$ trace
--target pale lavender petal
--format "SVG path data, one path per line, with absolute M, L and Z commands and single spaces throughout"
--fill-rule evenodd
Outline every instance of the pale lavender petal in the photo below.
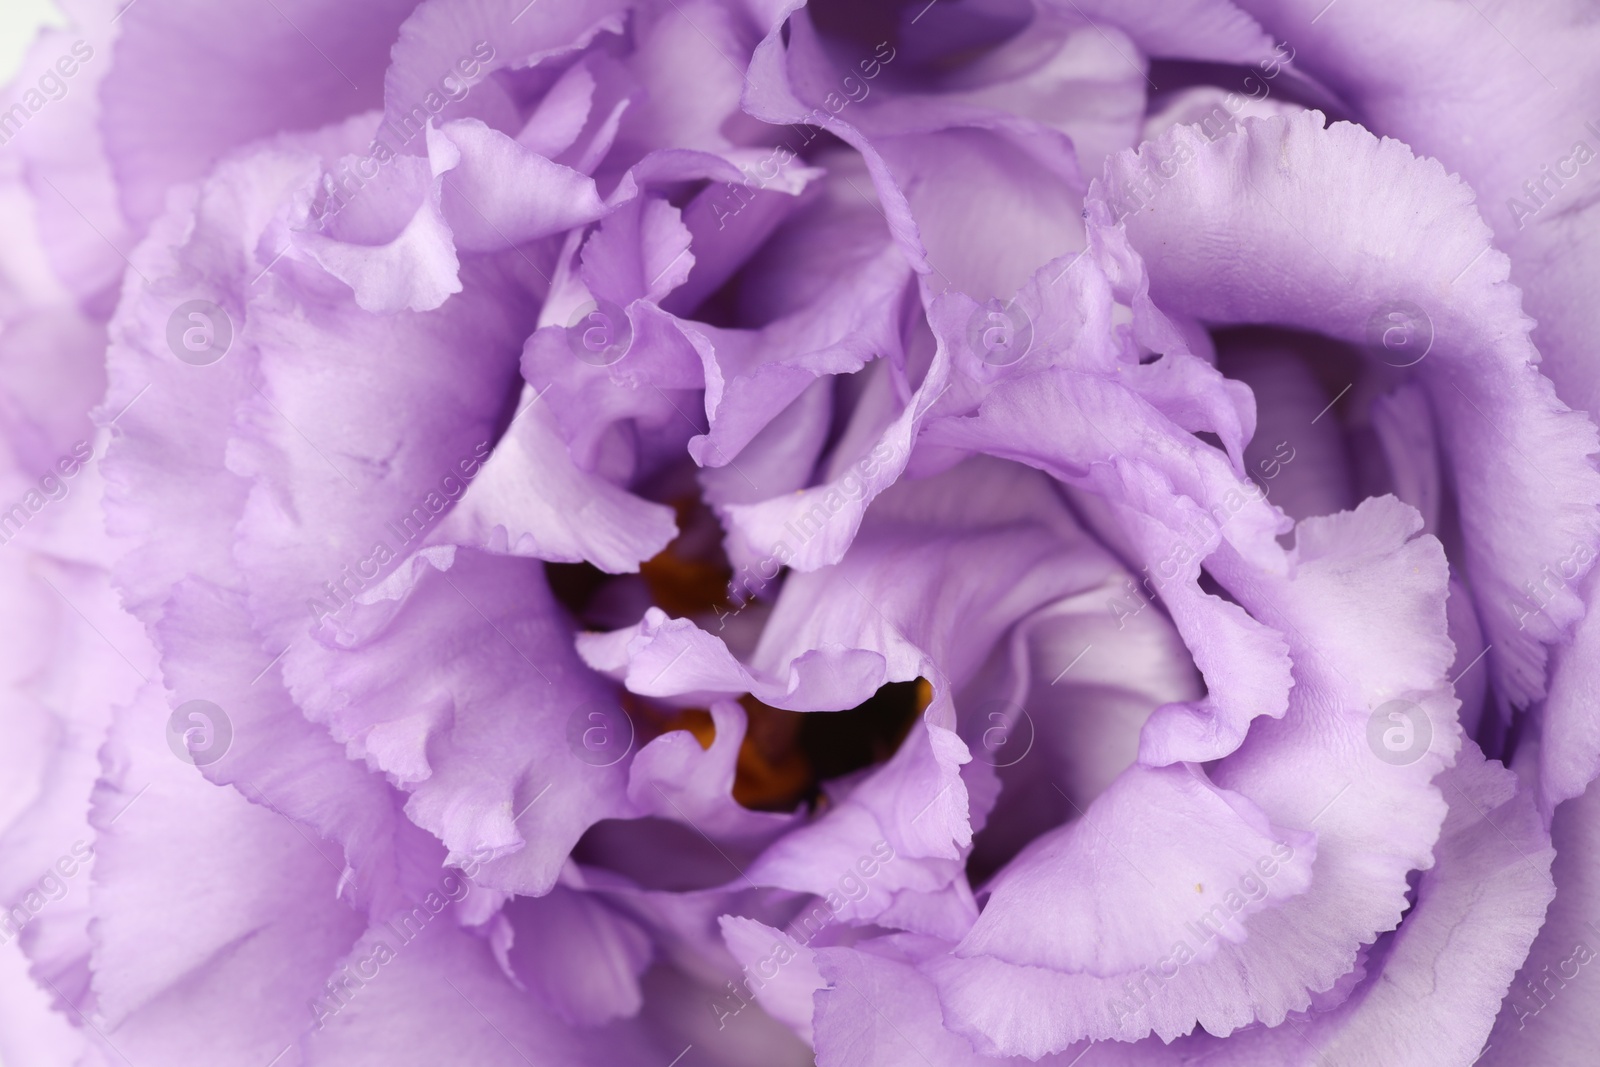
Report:
M 630 764 L 628 794 L 639 812 L 682 821 L 707 836 L 763 845 L 795 825 L 798 819 L 784 813 L 751 811 L 734 801 L 732 793 L 737 771 L 737 758 L 747 730 L 746 712 L 733 701 L 716 701 L 710 707 L 714 737 L 708 748 L 686 730 L 670 730 L 643 747 Z
M 411 820 L 441 838 L 457 866 L 474 859 L 484 865 L 477 878 L 481 884 L 533 894 L 549 891 L 571 847 L 592 823 L 633 811 L 625 793 L 630 736 L 593 759 L 578 741 L 588 727 L 587 709 L 614 707 L 614 693 L 577 660 L 568 624 L 551 597 L 539 562 L 462 550 L 450 558 L 418 557 L 409 588 L 381 587 L 351 610 L 350 631 L 295 645 L 285 658 L 284 675 L 299 704 L 356 755 L 388 773 L 411 795 L 405 809 Z M 457 638 L 441 645 L 435 628 L 443 623 Z
M 97 789 L 92 818 L 96 828 L 94 981 L 91 1000 L 73 1006 L 100 1019 L 97 1028 L 116 1052 L 137 1062 L 204 1058 L 220 1063 L 247 1065 L 295 1044 L 314 1020 L 305 1006 L 361 932 L 363 919 L 336 899 L 342 866 L 288 817 L 246 801 L 233 790 L 213 785 L 168 749 L 163 727 L 171 712 L 158 686 L 151 685 L 120 715 L 109 740 L 112 772 Z
M 1471 206 L 1471 191 L 1432 162 L 1415 159 L 1404 146 L 1343 123 L 1324 130 L 1320 114 L 1246 123 L 1243 129 L 1210 143 L 1191 129 L 1179 128 L 1139 158 L 1124 156 L 1109 169 L 1097 226 L 1108 230 L 1119 223 L 1145 258 L 1156 302 L 1215 322 L 1280 322 L 1366 345 L 1372 318 L 1393 304 L 1432 342 L 1414 371 L 1427 390 L 1455 476 L 1465 532 L 1467 566 L 1494 650 L 1490 654 L 1498 684 L 1511 704 L 1524 704 L 1543 692 L 1544 645 L 1558 640 L 1579 616 L 1580 603 L 1571 589 L 1554 590 L 1548 609 L 1520 626 L 1521 583 L 1597 537 L 1593 501 L 1600 496 L 1600 480 L 1582 457 L 1596 449 L 1593 425 L 1565 408 L 1533 366 L 1537 359 L 1514 288 L 1505 284 L 1507 260 L 1486 246 L 1487 232 Z M 1137 189 L 1152 153 L 1164 160 L 1189 159 L 1156 193 L 1160 212 L 1132 210 L 1148 197 Z M 1225 258 L 1195 255 L 1196 243 L 1177 234 L 1214 233 L 1221 227 L 1234 248 Z M 1382 269 L 1350 249 L 1353 219 L 1385 250 Z M 1354 192 L 1378 181 L 1407 192 L 1380 198 Z M 1300 278 L 1297 284 L 1262 289 L 1262 277 Z M 1234 197 L 1231 180 L 1246 181 L 1252 197 Z M 1362 174 L 1358 182 L 1334 181 L 1335 174 Z M 1285 211 L 1301 216 L 1291 226 Z
M 102 131 L 126 215 L 139 233 L 161 212 L 168 187 L 205 176 L 228 151 L 285 130 L 309 130 L 375 107 L 382 98 L 384 73 L 394 35 L 412 5 L 409 0 L 362 0 L 358 4 L 331 0 L 281 0 L 281 11 L 274 3 L 224 10 L 198 0 L 158 0 L 117 11 L 119 32 L 111 55 L 100 58 L 111 67 L 101 86 Z
M 503 913 L 513 937 L 506 958 L 513 978 L 569 1022 L 586 1027 L 636 1015 L 643 1003 L 638 981 L 653 955 L 650 939 L 638 925 L 594 895 L 559 884 L 543 897 L 519 897 L 508 904 Z
M 1213 1033 L 1228 1033 L 1255 1020 L 1273 1026 L 1351 969 L 1359 946 L 1398 923 L 1406 907 L 1407 871 L 1428 863 L 1446 807 L 1431 779 L 1453 756 L 1458 740 L 1444 674 L 1451 654 L 1444 632 L 1445 567 L 1437 543 L 1414 537 L 1417 517 L 1394 500 L 1368 500 L 1357 511 L 1300 523 L 1290 575 L 1265 584 L 1246 604 L 1286 625 L 1298 680 L 1284 719 L 1258 719 L 1241 749 L 1213 766 L 1215 784 L 1249 798 L 1276 826 L 1316 835 L 1317 868 L 1309 889 L 1249 918 L 1238 945 L 1204 934 L 1185 936 L 1167 950 L 1113 977 L 1009 965 L 990 958 L 931 957 L 922 967 L 938 984 L 948 1023 L 988 1053 L 1037 1056 L 1086 1038 L 1132 1040 L 1154 1032 L 1167 1041 L 1200 1023 Z M 1372 709 L 1391 699 L 1411 700 L 1429 725 L 1418 728 L 1402 762 L 1380 759 L 1368 739 Z M 1257 872 L 1224 890 L 1223 910 L 1232 913 L 1272 882 L 1283 858 L 1265 851 Z M 1179 920 L 1197 921 L 1205 913 L 1167 898 Z M 1130 840 L 1128 858 L 1137 864 L 1140 850 Z M 1194 957 L 1215 940 L 1210 960 Z M 1331 604 L 1341 605 L 1337 623 L 1327 612 Z M 1410 813 L 1403 823 L 1390 817 L 1400 809 Z

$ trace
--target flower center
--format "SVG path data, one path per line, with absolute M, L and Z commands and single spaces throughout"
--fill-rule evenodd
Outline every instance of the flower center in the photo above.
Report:
M 739 698 L 749 724 L 738 755 L 732 795 L 741 805 L 754 810 L 791 811 L 804 801 L 818 808 L 828 803 L 822 784 L 889 759 L 933 696 L 929 682 L 922 679 L 888 683 L 858 707 L 834 712 L 795 712 L 772 707 L 747 694 Z M 583 626 L 629 626 L 648 604 L 677 617 L 693 619 L 717 633 L 719 617 L 736 608 L 729 589 L 734 572 L 722 548 L 721 529 L 712 512 L 695 496 L 674 500 L 680 534 L 662 552 L 642 564 L 638 575 L 608 575 L 587 564 L 545 564 L 552 591 Z M 672 707 L 654 699 L 624 692 L 621 704 L 639 727 L 642 744 L 671 730 L 686 730 L 707 750 L 715 741 L 715 727 L 708 709 Z

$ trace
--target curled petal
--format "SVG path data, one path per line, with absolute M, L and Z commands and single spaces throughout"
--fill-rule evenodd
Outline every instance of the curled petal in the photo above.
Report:
M 1247 123 L 1210 143 L 1193 129 L 1177 128 L 1141 155 L 1118 157 L 1090 199 L 1095 229 L 1109 236 L 1122 229 L 1149 269 L 1151 297 L 1159 304 L 1215 323 L 1285 323 L 1387 352 L 1407 339 L 1424 354 L 1414 359 L 1451 464 L 1466 540 L 1466 569 L 1484 616 L 1497 685 L 1510 703 L 1523 706 L 1544 693 L 1545 646 L 1569 634 L 1582 606 L 1571 588 L 1557 588 L 1542 611 L 1526 608 L 1524 585 L 1580 547 L 1592 549 L 1600 535 L 1600 479 L 1585 457 L 1600 448 L 1592 422 L 1565 408 L 1541 374 L 1505 256 L 1488 247 L 1488 232 L 1472 206 L 1472 191 L 1431 161 L 1415 159 L 1404 146 L 1343 122 L 1324 129 L 1319 112 Z M 1229 255 L 1214 256 L 1203 234 L 1228 233 Z M 1149 168 L 1156 157 L 1166 161 L 1156 181 Z

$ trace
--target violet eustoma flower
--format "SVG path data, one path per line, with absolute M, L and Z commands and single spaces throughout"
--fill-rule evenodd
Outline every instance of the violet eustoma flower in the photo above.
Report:
M 1599 1040 L 1600 628 L 1595 612 L 1600 303 L 1600 28 L 1580 6 L 1272 0 L 789 0 L 61 0 L 62 16 L 14 40 L 23 57 L 0 108 L 0 583 L 8 611 L 0 822 L 0 1061 L 8 1065 L 774 1065 L 845 1067 L 1590 1064 Z

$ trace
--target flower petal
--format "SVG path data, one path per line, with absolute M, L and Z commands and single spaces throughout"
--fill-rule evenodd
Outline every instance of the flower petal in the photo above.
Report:
M 137 231 L 142 231 L 161 210 L 169 187 L 204 176 L 230 150 L 283 131 L 313 129 L 378 105 L 391 41 L 413 3 L 408 0 L 276 0 L 281 4 L 222 9 L 198 0 L 158 0 L 123 9 L 116 19 L 120 29 L 101 90 L 101 132 L 114 167 L 123 210 Z
M 574 843 L 591 824 L 632 812 L 625 791 L 629 737 L 614 759 L 589 761 L 572 739 L 585 729 L 585 708 L 614 706 L 612 691 L 577 660 L 569 627 L 550 594 L 538 562 L 461 550 L 450 563 L 419 556 L 413 585 L 407 591 L 380 589 L 355 611 L 352 623 L 362 632 L 350 643 L 297 643 L 285 657 L 284 675 L 299 704 L 357 755 L 395 776 L 411 794 L 406 814 L 443 840 L 454 864 L 490 858 L 476 879 L 481 884 L 534 895 L 549 891 Z
M 1445 565 L 1437 542 L 1415 536 L 1416 514 L 1392 499 L 1378 498 L 1351 512 L 1300 523 L 1288 577 L 1271 579 L 1242 599 L 1245 607 L 1284 628 L 1297 677 L 1285 717 L 1256 719 L 1243 746 L 1210 768 L 1215 785 L 1246 797 L 1277 827 L 1316 834 L 1316 862 L 1310 889 L 1249 917 L 1243 943 L 1217 942 L 1209 959 L 1199 957 L 1189 938 L 1181 938 L 1168 954 L 1112 977 L 1004 964 L 991 958 L 930 957 L 921 967 L 938 984 L 947 1022 L 987 1054 L 1039 1056 L 1087 1038 L 1133 1040 L 1154 1032 L 1166 1042 L 1199 1024 L 1225 1035 L 1255 1020 L 1273 1027 L 1351 970 L 1360 946 L 1397 924 L 1406 908 L 1407 872 L 1428 865 L 1446 806 L 1430 780 L 1452 758 L 1458 739 L 1445 677 L 1451 657 L 1445 626 Z M 1393 699 L 1415 708 L 1409 747 L 1385 748 L 1372 738 L 1374 717 Z
M 955 950 L 958 957 L 985 955 L 1019 965 L 1106 976 L 1130 972 L 1194 931 L 1187 920 L 1216 913 L 1214 934 L 1236 943 L 1245 941 L 1248 917 L 1307 890 L 1316 853 L 1315 834 L 1278 829 L 1247 799 L 1212 786 L 1204 777 L 1183 767 L 1150 768 L 1133 766 L 1091 804 L 1091 813 L 1035 840 L 986 887 L 990 900 L 972 931 Z M 1278 869 L 1262 894 L 1223 901 L 1245 878 L 1254 878 L 1257 861 L 1266 858 Z M 1195 957 L 1206 961 L 1217 946 L 1208 940 Z M 1137 848 L 1138 862 L 1127 857 L 1118 841 Z M 1114 914 L 1105 914 L 1104 901 L 1120 902 Z
M 92 1005 L 79 1005 L 101 1016 L 97 1025 L 113 1048 L 138 1063 L 195 1059 L 243 1065 L 291 1046 L 311 1022 L 305 1004 L 319 989 L 325 974 L 359 937 L 364 919 L 338 902 L 334 893 L 342 872 L 290 818 L 248 802 L 228 787 L 216 787 L 167 750 L 163 726 L 170 713 L 159 685 L 150 685 L 133 706 L 120 712 L 108 746 L 108 778 L 96 791 L 92 817 L 97 833 L 93 901 L 96 937 Z M 254 994 L 241 999 L 236 990 L 248 986 Z
M 1479 1061 L 1489 1067 L 1506 1067 L 1526 1063 L 1579 1062 L 1600 1036 L 1600 1017 L 1595 1013 L 1596 990 L 1588 975 L 1600 943 L 1595 927 L 1596 882 L 1600 789 L 1592 789 L 1557 809 L 1552 830 L 1556 853 L 1552 868 L 1556 893 L 1534 942 L 1511 984 Z M 1547 853 L 1541 849 L 1530 856 L 1531 863 L 1542 863 Z
M 733 701 L 716 701 L 710 707 L 714 737 L 708 749 L 686 730 L 670 730 L 643 747 L 630 765 L 628 795 L 640 812 L 682 821 L 708 837 L 765 843 L 797 822 L 795 817 L 778 813 L 749 811 L 734 801 L 732 794 L 740 746 L 748 731 L 745 711 Z
M 596 896 L 560 884 L 544 897 L 515 897 L 503 912 L 515 936 L 507 956 L 512 975 L 567 1021 L 581 1026 L 596 1026 L 612 1019 L 635 1016 L 643 1004 L 638 980 L 652 956 L 650 939 L 637 925 Z
M 1094 229 L 1108 233 L 1119 221 L 1148 268 L 1156 303 L 1214 323 L 1273 322 L 1368 345 L 1370 322 L 1400 323 L 1411 338 L 1432 340 L 1415 372 L 1428 394 L 1453 471 L 1466 542 L 1466 570 L 1484 617 L 1497 686 L 1511 704 L 1522 705 L 1543 694 L 1544 646 L 1563 637 L 1581 612 L 1575 593 L 1556 589 L 1546 612 L 1536 620 L 1519 619 L 1522 583 L 1600 536 L 1600 479 L 1585 457 L 1600 448 L 1592 423 L 1564 407 L 1540 373 L 1516 290 L 1505 283 L 1507 261 L 1487 246 L 1488 233 L 1471 205 L 1471 191 L 1433 162 L 1415 159 L 1405 147 L 1343 122 L 1324 129 L 1319 112 L 1247 123 L 1213 142 L 1182 126 L 1139 155 L 1115 159 L 1090 203 Z M 1208 234 L 1227 233 L 1228 253 L 1219 255 Z
M 374 965 L 380 977 L 361 989 L 305 1043 L 303 1061 L 308 1067 L 465 1062 L 493 1067 L 526 1067 L 530 1056 L 550 1056 L 573 1065 L 644 1067 L 663 1055 L 636 1027 L 615 1025 L 602 1030 L 576 1030 L 562 1023 L 551 1011 L 507 981 L 485 942 L 449 922 L 435 921 L 392 950 L 388 959 Z

